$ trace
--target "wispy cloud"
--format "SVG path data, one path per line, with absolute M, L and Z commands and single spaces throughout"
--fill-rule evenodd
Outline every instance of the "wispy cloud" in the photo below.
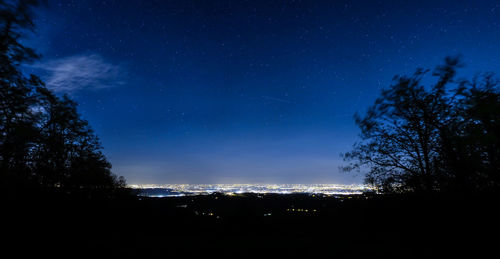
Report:
M 99 55 L 95 54 L 88 54 L 84 55 L 78 55 L 55 59 L 36 64 L 32 67 L 41 71 L 47 87 L 57 92 L 73 93 L 74 92 L 87 89 L 92 90 L 101 89 L 119 86 L 125 83 L 124 79 L 125 73 L 122 67 L 118 65 L 112 64 Z

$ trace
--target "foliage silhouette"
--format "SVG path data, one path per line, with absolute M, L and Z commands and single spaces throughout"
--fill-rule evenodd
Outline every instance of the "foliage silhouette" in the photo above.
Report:
M 365 181 L 383 192 L 420 192 L 443 191 L 491 191 L 499 188 L 499 171 L 500 135 L 498 128 L 500 121 L 500 97 L 498 89 L 498 82 L 491 73 L 476 77 L 472 81 L 455 79 L 457 69 L 462 65 L 459 57 L 447 57 L 443 65 L 437 67 L 432 74 L 438 80 L 428 88 L 423 85 L 424 76 L 428 74 L 429 70 L 417 69 L 412 76 L 395 76 L 393 85 L 382 91 L 381 95 L 363 117 L 355 115 L 356 122 L 361 131 L 361 141 L 354 144 L 353 150 L 343 155 L 345 161 L 351 162 L 346 166 L 341 168 L 346 171 L 358 171 L 368 168 Z
M 100 143 L 87 121 L 83 120 L 77 112 L 77 104 L 66 95 L 59 97 L 45 87 L 44 83 L 35 75 L 26 76 L 19 67 L 39 58 L 35 51 L 20 42 L 21 37 L 34 29 L 31 10 L 38 5 L 39 1 L 27 1 L 0 1 L 0 163 L 0 189 L 14 192 L 29 187 L 55 188 L 68 193 L 78 192 L 87 195 L 102 195 L 107 196 L 116 194 L 117 190 L 123 190 L 126 186 L 126 180 L 111 173 L 111 165 L 101 151 Z

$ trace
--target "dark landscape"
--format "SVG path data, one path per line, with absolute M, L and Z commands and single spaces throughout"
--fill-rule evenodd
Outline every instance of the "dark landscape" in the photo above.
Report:
M 447 257 L 464 253 L 484 256 L 496 250 L 499 215 L 497 195 L 464 195 L 392 196 L 356 195 L 351 196 L 327 197 L 307 195 L 253 194 L 243 194 L 232 196 L 214 194 L 205 196 L 159 198 L 135 198 L 124 200 L 88 200 L 28 197 L 22 202 L 2 203 L 6 215 L 3 235 L 9 238 L 3 242 L 4 248 L 20 256 L 24 254 L 56 254 L 146 256 L 247 256 L 306 256 L 351 258 L 416 257 Z

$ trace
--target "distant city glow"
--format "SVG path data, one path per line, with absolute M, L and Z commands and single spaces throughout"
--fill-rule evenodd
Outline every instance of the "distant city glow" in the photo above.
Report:
M 374 191 L 374 189 L 366 185 L 353 185 L 331 184 L 165 184 L 161 185 L 155 184 L 146 184 L 142 185 L 130 185 L 131 188 L 144 190 L 141 194 L 142 196 L 157 197 L 175 197 L 189 195 L 207 195 L 215 193 L 222 193 L 228 195 L 247 193 L 268 194 L 290 194 L 297 193 L 312 194 L 335 195 L 339 195 L 360 194 L 367 191 Z

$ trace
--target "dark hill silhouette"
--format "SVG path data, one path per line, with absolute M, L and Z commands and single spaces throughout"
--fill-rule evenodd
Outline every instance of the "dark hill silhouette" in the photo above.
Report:
M 480 258 L 496 250 L 495 235 L 500 229 L 498 222 L 497 195 L 462 196 L 437 194 L 427 195 L 402 195 L 325 197 L 318 195 L 243 194 L 235 196 L 214 195 L 204 196 L 160 198 L 145 198 L 133 200 L 102 200 L 32 199 L 9 206 L 3 203 L 3 208 L 9 211 L 5 222 L 10 222 L 2 233 L 10 237 L 4 244 L 4 251 L 13 250 L 18 255 L 33 253 L 39 256 L 47 254 L 125 256 L 177 256 L 218 257 L 223 258 L 248 255 L 265 257 L 274 256 L 281 258 L 291 256 L 314 257 L 369 258 L 444 258 L 469 252 Z

